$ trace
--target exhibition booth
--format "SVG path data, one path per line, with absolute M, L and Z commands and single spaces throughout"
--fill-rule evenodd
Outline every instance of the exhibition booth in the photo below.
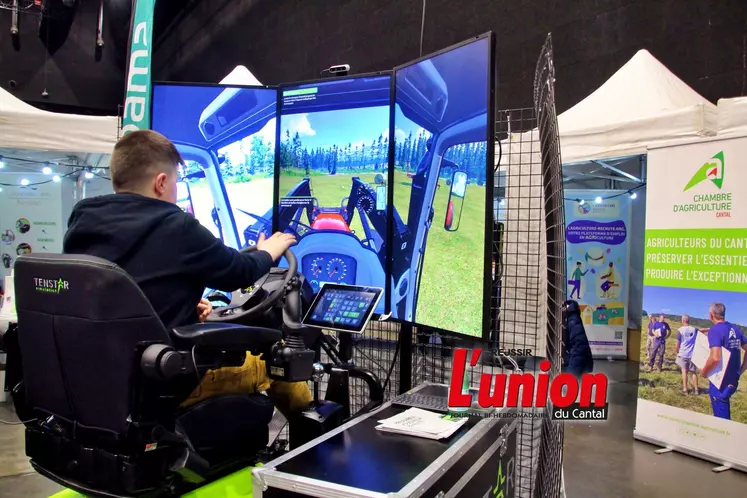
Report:
M 0 192 L 0 229 L 3 233 L 2 250 L 3 265 L 0 275 L 8 277 L 17 255 L 35 253 L 59 253 L 62 249 L 62 238 L 67 220 L 75 202 L 85 196 L 85 182 L 78 183 L 78 179 L 95 181 L 96 174 L 108 167 L 108 157 L 118 137 L 118 117 L 98 117 L 55 113 L 40 110 L 21 101 L 5 90 L 0 89 Z
M 579 301 L 594 355 L 599 358 L 638 359 L 643 279 L 645 212 L 647 193 L 647 149 L 674 141 L 715 135 L 721 112 L 671 72 L 646 50 L 640 50 L 599 88 L 573 107 L 558 116 L 564 172 L 565 208 L 567 226 L 568 294 Z
M 229 246 L 252 252 L 261 238 L 278 231 L 294 234 L 298 242 L 274 269 L 252 287 L 233 291 L 205 290 L 215 308 L 205 324 L 166 331 L 142 304 L 133 282 L 109 266 L 67 254 L 65 259 L 24 257 L 14 268 L 19 320 L 32 320 L 42 305 L 54 307 L 60 325 L 42 322 L 19 343 L 22 355 L 46 360 L 47 369 L 24 369 L 25 395 L 18 407 L 51 413 L 59 428 L 55 431 L 42 424 L 27 423 L 27 450 L 36 471 L 70 489 L 60 496 L 108 492 L 124 496 L 153 491 L 219 494 L 229 487 L 242 496 L 416 496 L 431 495 L 474 496 L 500 491 L 503 496 L 519 496 L 519 486 L 533 485 L 518 467 L 518 422 L 514 408 L 478 406 L 474 380 L 466 378 L 460 403 L 449 405 L 447 379 L 403 388 L 413 380 L 414 329 L 452 345 L 469 346 L 503 339 L 490 331 L 495 328 L 498 270 L 509 265 L 500 256 L 502 241 L 493 213 L 494 39 L 488 33 L 388 71 L 270 87 L 246 84 L 250 75 L 240 67 L 219 85 L 155 83 L 152 90 L 151 127 L 174 142 L 185 161 L 178 187 L 178 205 Z M 272 404 L 259 394 L 239 396 L 249 404 L 237 406 L 235 396 L 219 396 L 185 409 L 162 401 L 180 397 L 173 379 L 199 383 L 206 364 L 214 368 L 236 366 L 237 352 L 263 353 L 272 381 L 314 382 L 314 404 L 289 425 L 290 452 L 280 455 L 268 446 Z M 382 322 L 395 333 L 380 340 L 381 349 L 401 348 L 403 354 L 375 373 L 354 363 L 364 330 Z M 82 350 L 102 351 L 102 337 L 91 332 L 102 323 L 123 332 L 138 320 L 137 335 L 117 334 L 117 349 L 128 355 L 87 355 L 84 362 L 67 361 Z M 110 387 L 96 394 L 95 408 L 84 385 L 60 380 L 98 377 Z M 395 365 L 410 371 L 399 375 L 400 393 L 384 404 L 384 393 Z M 368 398 L 362 407 L 351 404 L 353 379 L 365 382 Z M 235 419 L 255 421 L 232 437 L 228 414 Z M 67 310 L 68 288 L 76 288 L 76 316 Z M 137 379 L 138 397 L 122 399 L 131 379 Z M 505 219 L 505 232 L 519 233 L 521 221 Z M 54 273 L 56 280 L 31 279 L 41 271 Z M 75 346 L 62 338 L 82 335 L 87 340 Z M 52 394 L 60 392 L 72 402 L 61 406 Z M 105 305 L 110 299 L 124 304 L 117 307 Z M 221 447 L 209 446 L 217 435 Z

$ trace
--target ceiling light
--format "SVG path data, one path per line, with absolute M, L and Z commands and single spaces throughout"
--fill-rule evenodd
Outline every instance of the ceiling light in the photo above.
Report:
M 599 204 L 602 203 L 603 200 L 601 196 L 600 198 L 599 196 L 595 198 L 595 203 Z
M 60 182 L 61 180 L 60 176 L 58 175 L 54 175 L 52 180 L 54 181 L 52 182 Z
M 30 182 L 29 181 L 28 179 L 24 178 L 22 180 L 21 178 L 20 184 L 23 186 L 28 186 Z
M 585 204 L 585 200 L 581 199 L 582 200 L 578 200 L 579 205 L 583 205 Z
M 631 192 L 630 194 L 630 198 L 632 199 L 636 199 L 637 197 L 637 193 L 635 192 Z
M 52 174 L 52 170 L 49 166 L 45 166 L 42 170 L 43 174 L 48 175 Z
M 85 172 L 85 178 L 90 180 L 91 179 L 95 176 L 94 175 L 92 172 Z

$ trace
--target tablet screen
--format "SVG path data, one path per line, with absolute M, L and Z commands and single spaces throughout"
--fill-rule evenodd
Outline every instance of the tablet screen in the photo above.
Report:
M 371 317 L 383 292 L 382 288 L 331 284 L 324 284 L 315 298 L 303 322 L 307 326 L 354 333 L 362 333 Z

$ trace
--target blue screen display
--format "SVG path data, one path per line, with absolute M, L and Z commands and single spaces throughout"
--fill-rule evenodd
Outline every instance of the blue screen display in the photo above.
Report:
M 302 264 L 302 272 L 316 290 L 324 283 L 344 283 L 385 288 L 387 211 L 391 80 L 389 74 L 335 79 L 282 87 L 280 91 L 281 102 L 279 160 L 280 167 L 278 216 L 279 230 L 296 234 L 299 243 L 292 249 Z M 335 260 L 339 271 L 327 271 L 323 264 L 313 265 L 313 261 L 326 262 Z M 383 313 L 385 305 L 383 299 L 375 312 Z
M 152 128 L 174 142 L 186 163 L 179 187 L 179 205 L 192 214 L 227 245 L 238 249 L 255 244 L 260 234 L 271 235 L 273 204 L 277 101 L 277 89 L 216 86 L 156 84 L 153 89 Z
M 474 337 L 483 336 L 485 290 L 485 210 L 492 165 L 488 165 L 487 154 L 492 112 L 488 112 L 490 103 L 491 39 L 482 38 L 395 71 L 394 174 L 393 206 L 395 215 L 393 238 L 391 309 L 394 318 Z

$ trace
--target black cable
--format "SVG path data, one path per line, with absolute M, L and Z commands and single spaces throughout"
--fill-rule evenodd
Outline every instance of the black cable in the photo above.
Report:
M 424 32 L 426 12 L 426 0 L 423 0 L 423 5 L 421 21 L 420 44 L 420 52 L 419 57 L 423 57 L 423 48 Z
M 73 168 L 94 168 L 90 165 L 85 165 L 65 163 L 58 162 L 52 161 L 42 161 L 19 157 L 15 157 L 2 154 L 0 156 L 0 160 L 7 159 L 20 162 L 24 162 L 34 164 L 59 166 Z M 111 169 L 108 167 L 102 167 L 96 166 L 95 169 Z
M 22 185 L 5 183 L 0 182 L 0 186 L 10 187 L 27 188 L 35 186 L 42 185 L 54 182 L 54 179 L 45 180 L 45 181 L 30 183 L 26 185 Z M 73 171 L 62 175 L 58 175 L 60 179 L 65 178 L 69 178 L 77 173 L 84 172 L 88 172 L 101 179 L 110 180 L 110 178 L 96 173 L 94 172 L 88 171 L 84 168 L 80 168 L 80 171 Z
M 401 348 L 402 334 L 400 329 L 400 334 L 399 332 L 394 356 L 391 363 L 387 376 L 384 383 L 382 387 L 382 392 L 385 393 L 387 392 L 387 387 L 390 381 L 393 370 L 397 361 L 399 352 Z
M 383 371 L 385 368 L 379 363 L 370 356 L 363 352 L 363 350 L 356 344 L 353 345 L 353 346 L 355 350 L 372 363 L 377 367 Z
M 502 145 L 500 140 L 496 140 L 499 149 L 498 160 L 495 165 L 494 168 L 494 173 L 497 172 L 500 166 L 502 158 Z

